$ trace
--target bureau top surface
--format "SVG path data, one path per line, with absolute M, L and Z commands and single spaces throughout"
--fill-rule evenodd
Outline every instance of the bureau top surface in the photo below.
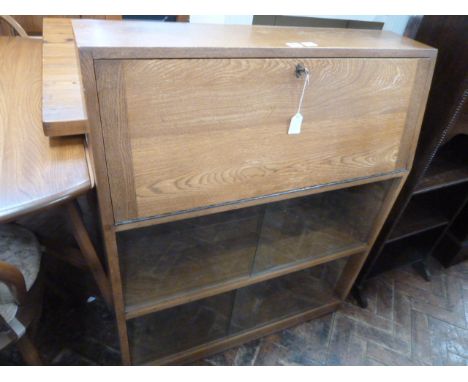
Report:
M 435 57 L 436 49 L 402 36 L 386 31 L 322 28 L 311 28 L 233 25 L 214 25 L 136 21 L 120 21 L 86 20 L 72 20 L 77 47 L 81 49 L 90 49 L 94 58 L 150 58 L 213 57 L 344 57 Z

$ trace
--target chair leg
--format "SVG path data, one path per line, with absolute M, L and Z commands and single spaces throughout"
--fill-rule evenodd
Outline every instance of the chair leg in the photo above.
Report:
M 42 303 L 37 317 L 33 319 L 28 328 L 28 333 L 30 334 L 31 338 L 36 338 L 39 330 L 40 323 L 40 319 L 42 312 Z
M 92 242 L 85 227 L 76 201 L 72 201 L 66 205 L 67 212 L 71 226 L 73 235 L 90 270 L 106 303 L 110 308 L 112 305 L 112 297 L 109 280 L 105 273 Z
M 26 364 L 32 366 L 38 366 L 42 365 L 42 361 L 36 348 L 30 340 L 27 334 L 25 334 L 15 343 L 22 356 Z

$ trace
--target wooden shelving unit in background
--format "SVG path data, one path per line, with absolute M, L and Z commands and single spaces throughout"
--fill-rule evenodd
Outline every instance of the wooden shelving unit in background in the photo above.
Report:
M 468 28 L 468 16 L 426 16 L 415 18 L 416 23 L 411 23 L 409 36 L 439 49 L 433 82 L 422 127 L 420 139 L 412 171 L 375 243 L 354 287 L 354 293 L 358 301 L 363 307 L 367 305 L 364 292 L 366 280 L 388 270 L 407 264 L 413 264 L 428 281 L 430 277 L 426 264 L 429 255 L 434 255 L 445 267 L 468 257 L 468 206 L 468 78 L 466 69 L 468 65 L 468 43 L 466 39 L 466 32 Z

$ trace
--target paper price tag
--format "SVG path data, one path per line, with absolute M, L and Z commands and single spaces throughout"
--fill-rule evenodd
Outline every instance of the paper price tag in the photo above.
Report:
M 301 42 L 301 44 L 305 47 L 314 47 L 319 46 L 315 43 L 313 42 L 308 41 L 310 42 Z
M 288 134 L 300 134 L 301 130 L 302 120 L 303 122 L 303 117 L 301 113 L 299 112 L 297 112 L 291 119 L 289 128 L 288 130 Z
M 288 134 L 300 134 L 301 132 L 301 127 L 303 119 L 303 116 L 300 111 L 301 109 L 305 93 L 306 87 L 308 86 L 309 82 L 310 74 L 307 68 L 304 68 L 305 74 L 304 84 L 302 90 L 297 110 L 296 114 L 292 117 L 290 123 L 288 131 Z M 296 70 L 298 70 L 297 67 Z
M 303 47 L 301 43 L 297 42 L 288 42 L 285 44 L 289 47 L 294 48 L 301 48 Z

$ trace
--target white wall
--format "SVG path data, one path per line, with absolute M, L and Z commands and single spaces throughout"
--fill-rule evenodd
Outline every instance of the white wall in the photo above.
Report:
M 225 24 L 242 24 L 251 25 L 253 20 L 253 15 L 190 15 L 190 23 L 204 23 Z
M 364 21 L 369 21 L 384 22 L 384 26 L 383 29 L 394 32 L 402 35 L 404 31 L 410 16 L 408 15 L 387 16 L 383 15 L 345 15 L 347 16 L 339 15 L 326 16 L 317 16 L 324 18 L 347 19 L 357 20 Z
M 406 15 L 389 16 L 381 15 L 336 15 L 316 16 L 308 15 L 311 17 L 333 18 L 340 19 L 349 19 L 365 21 L 373 21 L 384 22 L 384 30 L 392 31 L 399 34 L 403 34 L 407 23 L 410 16 Z M 205 23 L 228 24 L 244 24 L 251 25 L 253 20 L 253 15 L 190 15 L 190 22 L 195 23 Z

